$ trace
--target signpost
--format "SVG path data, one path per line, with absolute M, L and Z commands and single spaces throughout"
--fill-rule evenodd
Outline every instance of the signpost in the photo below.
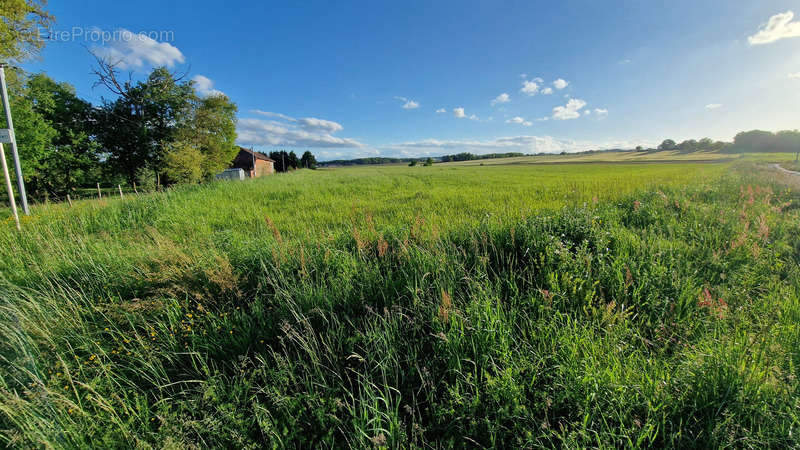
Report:
M 9 131 L 10 144 L 15 167 L 15 171 L 23 212 L 28 215 L 29 211 L 23 176 L 16 143 L 13 130 L 13 123 L 7 91 L 5 75 L 6 63 L 0 63 L 0 95 L 2 102 L 7 124 Z
M 16 204 L 15 198 L 9 174 L 4 150 L 3 145 L 6 141 L 2 140 L 2 136 L 0 136 L 0 159 L 5 180 L 6 188 L 8 193 L 9 199 L 10 204 L 15 222 L 17 230 L 21 230 L 20 225 Z
M 12 133 L 10 129 L 0 129 L 0 144 L 9 144 L 13 141 Z

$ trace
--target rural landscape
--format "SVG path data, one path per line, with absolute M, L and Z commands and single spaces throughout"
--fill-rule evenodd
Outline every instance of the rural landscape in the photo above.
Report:
M 704 130 L 603 145 L 530 136 L 405 142 L 371 148 L 364 137 L 340 138 L 341 124 L 323 119 L 262 111 L 246 118 L 234 98 L 158 59 L 138 73 L 119 48 L 76 48 L 87 64 L 81 70 L 100 96 L 83 98 L 79 88 L 25 65 L 46 64 L 56 44 L 33 30 L 55 26 L 65 7 L 33 0 L 11 0 L 0 6 L 0 40 L 12 123 L 2 121 L 14 143 L 2 143 L 7 166 L 0 221 L 0 446 L 15 448 L 796 448 L 800 446 L 800 135 L 800 116 L 724 133 Z M 800 23 L 753 4 L 755 39 L 799 43 Z M 487 104 L 497 116 L 508 113 L 508 126 L 540 126 L 497 108 L 570 88 L 564 79 L 532 94 L 528 76 L 516 98 L 504 93 Z M 575 119 L 610 127 L 611 113 L 580 108 Z M 401 97 L 400 114 L 422 109 L 417 101 Z M 456 107 L 448 119 L 466 123 L 464 108 Z M 565 111 L 550 105 L 551 122 L 562 121 Z M 792 98 L 800 99 L 800 74 Z

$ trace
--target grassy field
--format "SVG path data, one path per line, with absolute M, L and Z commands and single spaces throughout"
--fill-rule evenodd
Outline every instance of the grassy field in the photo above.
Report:
M 731 163 L 500 165 L 441 164 L 430 167 L 369 167 L 307 171 L 250 181 L 178 188 L 160 194 L 37 206 L 18 234 L 8 219 L 0 230 L 0 441 L 11 447 L 229 447 L 436 447 L 797 447 L 800 422 L 800 220 L 795 178 Z
M 618 152 L 607 152 L 553 155 L 531 156 L 466 161 L 446 163 L 448 165 L 506 165 L 529 164 L 599 164 L 636 163 L 643 164 L 666 163 L 707 162 L 721 163 L 733 161 L 764 162 L 773 162 L 773 163 L 794 161 L 795 155 L 790 153 L 740 153 L 732 154 L 709 151 L 686 152 L 672 151 L 638 152 L 632 151 L 620 151 Z

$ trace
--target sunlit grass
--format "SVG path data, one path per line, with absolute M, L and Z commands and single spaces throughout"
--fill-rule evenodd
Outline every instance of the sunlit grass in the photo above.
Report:
M 0 440 L 9 446 L 94 447 L 466 447 L 797 447 L 800 346 L 800 259 L 800 223 L 795 196 L 770 173 L 756 174 L 724 164 L 509 166 L 462 167 L 448 164 L 429 167 L 375 167 L 309 171 L 249 181 L 182 188 L 145 196 L 37 206 L 19 234 L 7 223 L 0 231 Z

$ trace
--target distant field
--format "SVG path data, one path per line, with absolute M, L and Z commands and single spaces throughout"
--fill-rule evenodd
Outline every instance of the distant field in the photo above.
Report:
M 427 167 L 385 166 L 338 168 L 172 189 L 164 193 L 36 206 L 18 234 L 10 219 L 0 224 L 0 444 L 11 447 L 100 448 L 445 448 L 798 447 L 800 382 L 800 218 L 794 177 L 739 163 L 563 163 L 567 157 L 547 157 L 548 165 L 494 160 Z
M 625 151 L 627 152 L 601 152 L 590 154 L 575 154 L 532 156 L 454 162 L 445 164 L 452 165 L 504 165 L 527 164 L 582 163 L 643 163 L 666 162 L 717 162 L 734 161 L 777 162 L 794 160 L 794 155 L 787 153 L 758 153 L 730 154 L 714 152 L 698 152 L 684 153 L 676 151 L 636 152 Z
M 407 167 L 403 165 L 343 167 L 299 172 L 290 177 L 276 176 L 239 184 L 224 183 L 178 189 L 159 195 L 141 197 L 139 201 L 120 201 L 114 196 L 104 197 L 103 203 L 92 200 L 78 202 L 73 210 L 65 204 L 38 205 L 27 226 L 30 234 L 50 234 L 64 226 L 74 231 L 101 230 L 105 233 L 141 232 L 144 226 L 154 226 L 161 231 L 179 237 L 187 235 L 206 236 L 218 230 L 227 230 L 238 239 L 255 240 L 268 237 L 271 233 L 263 220 L 268 216 L 279 227 L 285 238 L 294 239 L 312 237 L 322 233 L 350 232 L 354 222 L 362 221 L 368 214 L 377 225 L 391 229 L 408 225 L 419 217 L 442 231 L 466 224 L 475 225 L 490 215 L 501 218 L 519 218 L 545 208 L 553 209 L 599 200 L 610 200 L 643 188 L 679 186 L 697 182 L 707 182 L 726 172 L 730 166 L 700 164 L 631 166 L 606 164 L 588 166 L 533 166 L 473 167 L 457 164 L 438 164 L 431 167 Z

